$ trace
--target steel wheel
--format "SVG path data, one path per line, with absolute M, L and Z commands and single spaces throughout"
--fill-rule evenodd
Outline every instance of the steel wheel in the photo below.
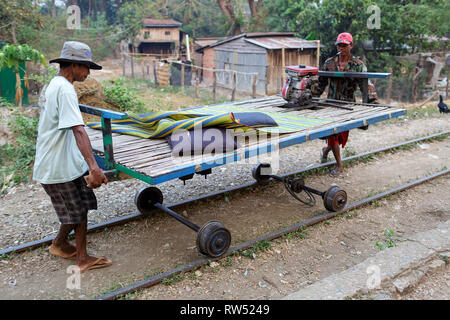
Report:
M 269 181 L 270 177 L 267 175 L 262 175 L 261 172 L 262 168 L 270 168 L 270 164 L 264 163 L 259 163 L 261 164 L 257 164 L 252 170 L 252 176 L 257 182 L 261 184 L 265 184 Z
M 325 208 L 330 211 L 336 212 L 344 208 L 346 204 L 347 200 L 347 195 L 345 191 L 336 186 L 333 186 L 326 191 L 323 198 Z
M 154 187 L 144 187 L 136 192 L 134 201 L 137 208 L 139 212 L 145 216 L 151 215 L 155 208 L 153 204 L 156 203 L 163 203 L 163 194 L 158 188 Z
M 197 237 L 197 247 L 200 253 L 212 257 L 218 257 L 224 254 L 228 249 L 230 245 L 231 241 L 231 235 L 229 231 L 218 221 L 213 220 L 207 222 L 202 226 L 198 232 Z

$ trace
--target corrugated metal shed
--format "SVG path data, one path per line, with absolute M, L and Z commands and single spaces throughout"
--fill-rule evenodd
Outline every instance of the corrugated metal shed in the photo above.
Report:
M 318 62 L 318 58 L 317 51 L 320 45 L 318 41 L 309 41 L 298 38 L 291 32 L 272 32 L 268 33 L 246 33 L 228 38 L 201 48 L 199 51 L 205 50 L 214 49 L 214 68 L 221 70 L 231 70 L 222 74 L 218 73 L 217 84 L 231 89 L 232 85 L 232 71 L 237 71 L 237 90 L 244 91 L 251 91 L 254 74 L 258 73 L 258 81 L 256 87 L 258 93 L 272 94 L 280 92 L 283 84 L 285 74 L 284 70 L 285 66 L 290 65 L 303 64 L 317 66 Z

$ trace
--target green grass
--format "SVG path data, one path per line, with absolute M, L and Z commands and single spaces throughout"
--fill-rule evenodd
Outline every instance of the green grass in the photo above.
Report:
M 439 111 L 436 102 L 436 105 L 431 106 L 423 108 L 416 108 L 408 109 L 407 112 L 406 117 L 410 118 L 411 119 L 419 119 L 428 118 L 435 115 L 439 115 Z
M 437 254 L 438 255 L 436 256 L 445 262 L 445 264 L 448 264 L 449 263 L 449 259 L 448 257 L 443 255 Z
M 185 278 L 184 274 L 178 274 L 171 277 L 162 279 L 162 281 L 161 282 L 166 285 L 168 285 L 184 280 Z
M 383 234 L 384 234 L 384 238 L 377 241 L 374 245 L 374 247 L 383 250 L 394 247 L 396 243 L 400 241 L 405 241 L 403 240 L 395 237 L 395 235 L 393 231 L 389 229 L 386 229 L 382 230 Z
M 229 256 L 223 261 L 222 261 L 221 265 L 224 267 L 229 267 L 233 266 L 233 262 L 231 257 Z
M 271 242 L 267 240 L 263 240 L 259 242 L 254 246 L 248 249 L 244 250 L 239 250 L 238 254 L 239 254 L 245 257 L 253 259 L 256 257 L 256 253 L 270 249 L 271 245 Z
M 290 240 L 294 238 L 300 239 L 304 239 L 308 238 L 309 234 L 307 231 L 304 230 L 308 229 L 304 226 L 303 226 L 298 229 L 294 231 L 283 235 L 282 238 Z
M 353 210 L 351 211 L 347 213 L 346 212 L 345 218 L 349 219 L 350 220 L 358 216 L 358 214 L 357 210 Z
M 0 257 L 0 259 L 12 260 L 14 256 L 15 255 L 7 254 L 1 254 Z

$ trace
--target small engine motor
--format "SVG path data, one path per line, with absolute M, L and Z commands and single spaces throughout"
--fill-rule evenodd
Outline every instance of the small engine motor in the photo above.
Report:
M 312 100 L 312 94 L 310 88 L 310 81 L 308 81 L 310 77 L 318 75 L 318 68 L 309 66 L 301 65 L 296 66 L 287 66 L 285 71 L 287 74 L 286 82 L 282 90 L 282 97 L 289 102 L 285 107 L 292 107 L 303 106 L 309 104 Z

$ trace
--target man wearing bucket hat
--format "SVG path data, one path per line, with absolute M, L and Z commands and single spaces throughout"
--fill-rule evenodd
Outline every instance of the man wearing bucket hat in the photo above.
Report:
M 49 248 L 51 254 L 69 259 L 75 259 L 81 272 L 96 268 L 106 267 L 112 264 L 108 259 L 89 256 L 86 249 L 87 217 L 88 210 L 97 209 L 97 200 L 92 189 L 109 182 L 94 158 L 90 141 L 84 129 L 84 122 L 79 108 L 77 95 L 73 85 L 73 81 L 84 81 L 90 73 L 90 69 L 101 69 L 102 67 L 92 61 L 91 49 L 84 43 L 69 41 L 64 44 L 59 58 L 53 59 L 49 63 L 60 63 L 60 71 L 51 81 L 43 94 L 36 148 L 36 153 L 33 174 L 33 179 L 41 184 L 46 192 L 50 197 L 54 208 L 61 223 L 59 232 Z M 68 235 L 73 229 L 75 233 L 76 247 L 68 243 Z
M 336 43 L 338 53 L 334 56 L 326 60 L 322 70 L 327 71 L 366 72 L 368 71 L 365 64 L 359 59 L 351 55 L 350 52 L 353 47 L 353 36 L 349 33 L 345 32 L 338 35 Z M 333 78 L 319 77 L 318 81 L 312 84 L 311 90 L 314 96 L 320 96 L 328 85 L 328 98 L 332 99 L 348 101 L 356 101 L 355 96 L 355 92 L 359 86 L 362 93 L 363 87 L 362 79 L 356 78 Z M 322 148 L 321 159 L 322 163 L 327 161 L 328 152 L 332 151 L 338 165 L 330 173 L 331 176 L 339 176 L 344 170 L 342 164 L 339 145 L 344 148 L 348 139 L 349 131 L 345 131 L 338 134 L 327 137 L 327 147 Z M 369 103 L 378 103 L 377 95 L 373 83 L 369 80 L 368 88 L 369 98 Z

